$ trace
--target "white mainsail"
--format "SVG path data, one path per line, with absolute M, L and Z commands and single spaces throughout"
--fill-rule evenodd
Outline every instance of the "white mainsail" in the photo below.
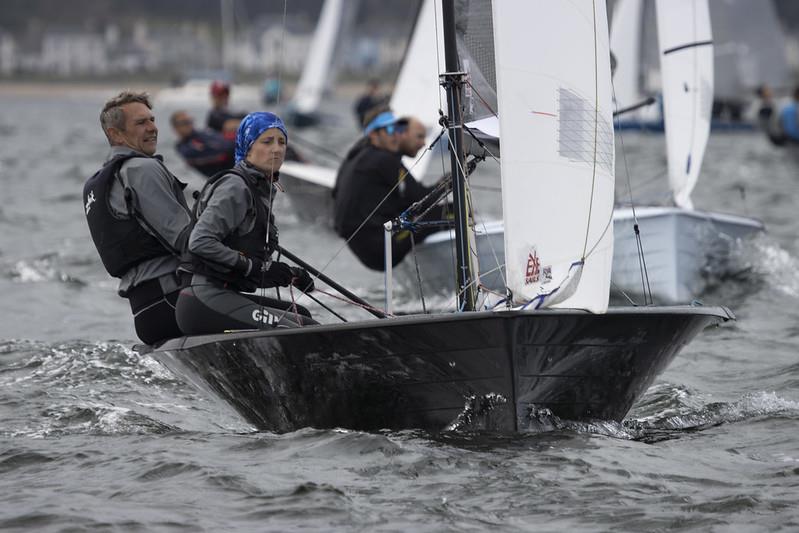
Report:
M 533 301 L 537 307 L 554 306 L 586 309 L 594 313 L 607 310 L 613 247 L 612 216 L 614 197 L 614 140 L 612 126 L 612 94 L 606 6 L 604 0 L 578 0 L 553 2 L 545 0 L 501 0 L 493 2 L 493 16 L 501 142 L 502 146 L 501 167 L 507 283 L 517 302 Z
M 707 0 L 657 0 L 657 20 L 663 90 L 664 120 L 666 139 L 669 181 L 676 205 L 689 209 L 693 207 L 690 196 L 698 177 L 709 135 L 713 98 L 713 51 L 710 18 Z
M 436 21 L 440 25 L 442 20 L 441 7 L 432 0 L 424 0 L 420 9 L 411 40 L 408 46 L 402 66 L 391 99 L 390 105 L 396 116 L 414 116 L 426 126 L 428 143 L 432 141 L 440 131 L 438 124 L 439 116 L 438 110 L 445 106 L 446 98 L 439 84 L 439 58 L 443 69 L 444 56 L 442 39 L 436 39 Z M 405 166 L 412 170 L 413 175 L 419 179 L 423 176 L 431 158 L 423 157 L 424 149 L 417 154 L 418 163 L 406 157 Z
M 641 46 L 644 0 L 620 0 L 615 4 L 610 32 L 610 47 L 616 59 L 616 67 L 613 76 L 614 93 L 617 109 L 622 109 L 636 104 L 644 100 L 641 88 Z
M 331 84 L 336 44 L 347 24 L 345 18 L 354 16 L 355 9 L 351 5 L 347 10 L 344 0 L 325 0 L 309 51 L 307 62 L 304 68 L 295 93 L 293 105 L 297 112 L 307 114 L 316 112 L 323 93 Z

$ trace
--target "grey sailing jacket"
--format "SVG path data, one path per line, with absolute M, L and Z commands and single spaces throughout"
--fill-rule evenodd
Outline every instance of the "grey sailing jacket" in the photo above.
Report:
M 184 250 L 189 236 L 192 221 L 190 211 L 184 197 L 175 195 L 173 184 L 177 178 L 170 173 L 159 159 L 136 157 L 122 164 L 119 174 L 124 185 L 132 190 L 134 205 L 144 219 L 170 246 L 179 251 Z M 165 294 L 178 288 L 177 280 L 173 276 L 179 264 L 179 259 L 172 256 L 165 256 L 143 262 L 132 268 L 122 276 L 118 289 L 120 295 L 125 296 L 129 289 L 145 281 L 159 278 Z M 111 187 L 109 203 L 113 213 L 127 218 L 128 212 L 123 186 L 116 182 Z M 110 151 L 107 161 L 118 155 L 137 152 L 127 147 L 113 146 Z M 145 227 L 146 232 L 153 233 L 149 228 Z

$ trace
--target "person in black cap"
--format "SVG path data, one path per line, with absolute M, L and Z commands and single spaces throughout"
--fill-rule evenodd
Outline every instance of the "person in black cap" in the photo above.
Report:
M 218 333 L 230 330 L 270 327 L 291 327 L 315 323 L 306 309 L 292 302 L 253 294 L 258 288 L 288 287 L 287 292 L 293 296 L 293 288 L 306 292 L 314 291 L 314 282 L 306 270 L 275 260 L 274 255 L 278 246 L 278 232 L 272 212 L 272 202 L 278 190 L 279 170 L 285 157 L 288 135 L 283 120 L 270 112 L 255 112 L 246 116 L 239 126 L 236 143 L 236 165 L 226 173 L 221 173 L 208 181 L 201 192 L 195 207 L 197 220 L 189 238 L 187 260 L 183 266 L 193 273 L 190 285 L 181 291 L 176 308 L 177 321 L 183 331 L 188 335 Z
M 182 283 L 176 272 L 191 229 L 192 217 L 183 194 L 184 185 L 165 167 L 160 156 L 155 155 L 158 133 L 148 94 L 125 91 L 107 101 L 100 114 L 100 123 L 111 147 L 110 154 L 104 166 L 85 183 L 83 193 L 84 210 L 93 240 L 108 274 L 120 278 L 118 294 L 128 299 L 133 313 L 136 333 L 143 342 L 151 344 L 182 335 L 175 318 L 174 308 Z
M 408 126 L 407 121 L 400 120 L 386 107 L 374 109 L 368 116 L 363 139 L 359 140 L 348 153 L 339 169 L 333 193 L 334 199 L 334 227 L 338 235 L 348 240 L 348 246 L 364 265 L 371 269 L 381 271 L 385 270 L 384 240 L 384 223 L 397 217 L 413 203 L 425 197 L 432 189 L 421 184 L 412 177 L 402 164 L 401 131 Z M 392 264 L 397 265 L 412 248 L 410 232 L 406 230 L 394 234 L 392 238 Z M 415 233 L 416 240 L 421 241 L 435 230 L 423 230 Z

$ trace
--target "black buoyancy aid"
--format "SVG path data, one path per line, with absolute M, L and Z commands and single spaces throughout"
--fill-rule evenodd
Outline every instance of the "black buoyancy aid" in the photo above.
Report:
M 83 192 L 84 210 L 92 238 L 105 268 L 111 276 L 120 278 L 131 268 L 147 260 L 174 254 L 172 250 L 143 228 L 139 221 L 141 217 L 136 213 L 132 205 L 130 189 L 125 189 L 125 198 L 128 205 L 128 216 L 123 218 L 113 212 L 110 203 L 110 194 L 113 183 L 117 179 L 123 185 L 118 175 L 121 166 L 127 161 L 135 157 L 148 157 L 143 155 L 127 154 L 114 157 L 85 182 Z
M 257 257 L 266 263 L 278 246 L 278 232 L 271 210 L 267 211 L 264 201 L 269 201 L 248 176 L 234 168 L 220 172 L 208 179 L 199 195 L 194 207 L 194 219 L 198 220 L 208 200 L 212 197 L 221 178 L 231 174 L 240 177 L 247 186 L 253 198 L 254 210 L 249 213 L 255 218 L 252 230 L 240 236 L 235 230 L 221 242 L 226 246 L 237 251 L 247 257 Z M 232 270 L 226 265 L 219 265 L 195 254 L 190 254 L 191 270 L 195 273 L 202 274 L 229 283 L 240 290 L 251 291 L 256 288 L 251 281 L 246 279 L 243 272 Z

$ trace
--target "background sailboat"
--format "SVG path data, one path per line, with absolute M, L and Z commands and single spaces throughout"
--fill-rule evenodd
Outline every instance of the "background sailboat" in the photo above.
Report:
M 732 318 L 724 308 L 607 308 L 612 245 L 613 147 L 609 58 L 605 4 L 587 0 L 553 4 L 542 0 L 504 0 L 491 5 L 502 134 L 520 137 L 504 147 L 503 178 L 515 197 L 506 199 L 507 256 L 523 259 L 509 268 L 509 284 L 517 307 L 510 309 L 417 315 L 347 323 L 180 338 L 166 342 L 152 354 L 175 372 L 223 397 L 254 425 L 270 431 L 291 431 L 305 426 L 363 429 L 428 429 L 479 428 L 521 432 L 533 424 L 542 411 L 567 419 L 621 419 L 677 352 L 706 326 Z M 444 0 L 438 20 L 443 20 L 449 120 L 447 135 L 451 150 L 459 271 L 459 309 L 474 309 L 469 240 L 469 199 L 464 186 L 461 107 L 464 78 L 456 50 L 454 0 Z M 570 180 L 574 185 L 552 202 L 560 205 L 530 216 L 528 207 L 540 187 Z M 547 18 L 532 16 L 547 7 Z M 533 147 L 522 140 L 533 137 Z M 517 46 L 524 40 L 531 48 Z
M 763 230 L 763 223 L 750 217 L 694 210 L 690 196 L 698 178 L 710 130 L 713 83 L 713 51 L 707 0 L 672 0 L 657 3 L 663 83 L 669 182 L 674 206 L 620 206 L 614 211 L 613 222 L 616 237 L 611 280 L 614 291 L 631 295 L 647 295 L 662 303 L 688 303 L 702 293 L 710 277 L 721 277 L 731 269 L 730 255 L 737 242 Z M 451 285 L 452 271 L 435 266 L 448 264 L 447 242 L 452 237 L 444 231 L 419 244 L 415 258 L 431 290 L 438 284 Z M 499 268 L 506 263 L 499 242 L 504 226 L 496 221 L 477 226 L 477 248 L 480 264 Z M 396 269 L 406 284 L 416 279 L 415 265 L 405 264 Z M 483 283 L 495 288 L 504 286 L 497 270 L 484 278 Z M 643 261 L 635 226 L 637 221 L 640 232 L 644 256 Z M 640 1 L 625 6 L 641 6 Z
M 350 34 L 359 3 L 357 0 L 325 0 L 314 33 L 307 59 L 296 89 L 285 116 L 291 125 L 297 127 L 305 127 L 318 123 L 320 118 L 318 110 L 323 94 L 332 89 L 336 79 L 336 52 L 345 36 Z
M 746 217 L 695 210 L 690 196 L 698 178 L 710 130 L 713 85 L 713 45 L 707 0 L 657 0 L 657 7 L 669 184 L 674 203 L 674 207 L 631 207 L 617 209 L 614 218 L 618 234 L 614 259 L 613 283 L 626 292 L 639 293 L 648 291 L 661 302 L 687 302 L 701 293 L 706 284 L 705 271 L 720 275 L 726 271 L 732 244 L 764 229 L 760 221 Z M 642 281 L 639 248 L 634 226 L 637 222 L 641 231 L 646 261 L 648 284 Z

